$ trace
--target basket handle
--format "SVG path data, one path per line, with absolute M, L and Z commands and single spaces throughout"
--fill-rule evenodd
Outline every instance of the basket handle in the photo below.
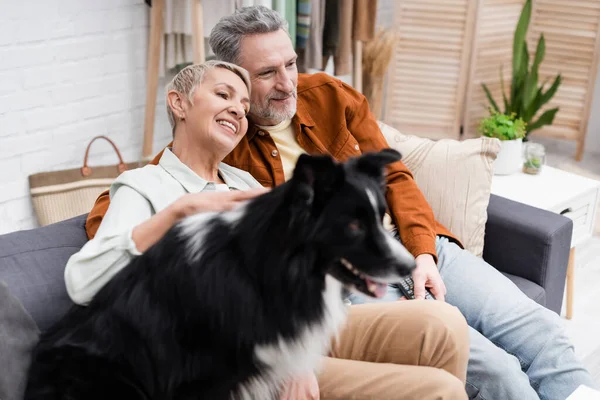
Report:
M 103 139 L 109 142 L 115 151 L 118 157 L 119 161 L 117 168 L 119 173 L 121 173 L 127 170 L 127 166 L 124 162 L 120 152 L 114 142 L 106 136 L 101 135 L 93 138 L 87 146 L 84 158 L 83 165 L 81 169 L 81 174 L 84 176 L 90 176 L 92 173 L 92 169 L 88 165 L 88 157 L 90 148 L 94 141 L 98 139 Z

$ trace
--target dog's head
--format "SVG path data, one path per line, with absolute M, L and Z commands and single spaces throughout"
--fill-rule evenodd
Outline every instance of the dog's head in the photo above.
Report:
M 386 210 L 384 173 L 386 165 L 401 160 L 401 155 L 396 150 L 387 149 L 377 153 L 368 153 L 342 164 L 335 163 L 329 156 L 315 156 L 303 155 L 298 159 L 291 182 L 294 190 L 291 190 L 293 207 L 292 218 L 310 221 L 311 230 L 308 234 L 312 245 L 316 245 L 329 262 L 324 272 L 331 275 L 351 290 L 356 290 L 373 297 L 381 297 L 386 293 L 387 283 L 397 283 L 401 277 L 410 273 L 415 266 L 414 258 L 383 226 L 383 218 Z

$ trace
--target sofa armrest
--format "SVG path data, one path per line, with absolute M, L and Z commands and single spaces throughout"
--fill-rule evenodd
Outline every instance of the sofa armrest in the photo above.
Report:
M 502 272 L 516 275 L 534 282 L 546 290 L 546 307 L 560 314 L 562 303 L 572 235 L 573 223 L 570 219 L 561 215 L 512 201 L 498 196 L 492 195 L 489 202 L 483 256 L 484 260 Z

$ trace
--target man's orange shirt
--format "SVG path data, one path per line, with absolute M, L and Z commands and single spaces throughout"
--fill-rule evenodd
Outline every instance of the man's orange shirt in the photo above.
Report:
M 339 161 L 344 161 L 363 152 L 377 151 L 389 147 L 369 109 L 366 98 L 350 86 L 324 73 L 311 74 L 299 74 L 297 112 L 292 122 L 299 145 L 309 154 L 329 154 Z M 411 173 L 401 161 L 388 166 L 387 177 L 387 202 L 393 220 L 398 227 L 402 243 L 414 256 L 425 253 L 432 254 L 437 260 L 435 243 L 436 235 L 446 236 L 459 243 L 451 233 L 434 219 L 433 211 L 417 186 Z M 248 132 L 238 145 L 225 159 L 225 163 L 249 172 L 264 186 L 273 187 L 284 182 L 283 166 L 275 144 L 268 132 L 261 130 L 249 120 Z M 88 216 L 85 228 L 90 239 L 95 235 L 110 203 L 108 190 L 100 195 Z M 162 154 L 162 150 L 151 163 L 157 164 Z

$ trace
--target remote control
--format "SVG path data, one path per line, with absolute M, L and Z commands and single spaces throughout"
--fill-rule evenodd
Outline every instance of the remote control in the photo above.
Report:
M 407 299 L 415 299 L 414 292 L 414 282 L 411 276 L 406 276 L 401 282 L 391 285 L 399 289 L 403 296 Z M 425 293 L 425 299 L 428 300 L 435 299 L 435 298 L 428 288 L 425 288 L 426 292 Z

